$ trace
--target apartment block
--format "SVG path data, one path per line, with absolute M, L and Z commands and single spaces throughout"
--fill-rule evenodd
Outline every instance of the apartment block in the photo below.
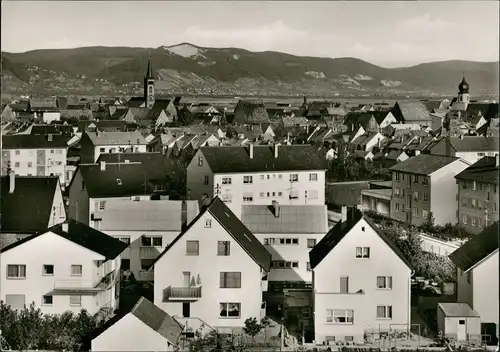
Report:
M 80 143 L 81 145 L 81 163 L 92 163 L 96 162 L 102 153 L 123 153 L 128 152 L 143 153 L 147 151 L 147 142 L 140 132 L 136 131 L 132 132 L 102 132 L 97 130 L 96 132 L 86 132 L 82 135 Z

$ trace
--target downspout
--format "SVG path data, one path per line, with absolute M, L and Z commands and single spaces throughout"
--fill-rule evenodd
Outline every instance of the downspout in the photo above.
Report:
M 410 276 L 409 280 L 409 284 L 408 305 L 408 316 L 407 318 L 408 324 L 411 324 L 411 282 L 412 278 L 415 274 L 415 270 L 412 270 Z M 409 329 L 411 330 L 411 325 L 409 325 Z

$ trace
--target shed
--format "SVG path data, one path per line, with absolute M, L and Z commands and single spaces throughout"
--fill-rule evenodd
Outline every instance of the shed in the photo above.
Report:
M 437 312 L 437 321 L 438 331 L 442 331 L 445 337 L 452 338 L 456 341 L 465 341 L 477 343 L 481 343 L 481 322 L 479 314 L 475 311 L 466 303 L 438 303 Z

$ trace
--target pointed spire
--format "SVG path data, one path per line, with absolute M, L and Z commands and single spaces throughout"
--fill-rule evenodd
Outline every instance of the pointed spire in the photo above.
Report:
M 149 57 L 148 62 L 147 70 L 146 74 L 146 78 L 153 78 L 151 62 L 151 57 Z

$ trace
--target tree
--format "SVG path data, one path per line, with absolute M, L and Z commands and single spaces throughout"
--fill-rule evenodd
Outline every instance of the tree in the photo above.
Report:
M 263 327 L 257 320 L 255 317 L 251 317 L 253 318 L 247 318 L 244 323 L 245 325 L 243 329 L 244 332 L 248 335 L 252 337 L 252 343 L 254 340 L 255 336 L 259 334 Z
M 271 321 L 268 316 L 264 316 L 266 317 L 262 318 L 260 324 L 262 328 L 264 331 L 264 337 L 267 342 L 267 328 L 270 327 L 271 323 Z

